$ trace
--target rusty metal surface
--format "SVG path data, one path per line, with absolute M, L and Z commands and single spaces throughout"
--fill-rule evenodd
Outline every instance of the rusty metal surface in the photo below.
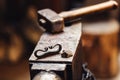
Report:
M 34 54 L 35 51 L 39 49 L 43 49 L 43 51 L 45 47 L 52 46 L 57 44 L 61 44 L 62 48 L 61 53 L 62 53 L 63 50 L 67 50 L 65 51 L 69 50 L 71 51 L 73 55 L 76 53 L 76 50 L 79 42 L 81 38 L 81 23 L 76 23 L 78 24 L 75 24 L 69 27 L 65 27 L 64 31 L 62 33 L 56 34 L 52 34 L 44 33 L 41 37 L 41 38 L 33 52 L 29 60 L 31 62 L 35 62 L 33 61 L 38 62 L 58 62 L 71 63 L 73 59 L 74 56 L 71 57 L 67 58 L 63 58 L 62 59 L 61 54 L 57 54 L 55 55 L 40 59 L 37 60 L 37 59 Z M 41 54 L 39 51 L 38 54 Z

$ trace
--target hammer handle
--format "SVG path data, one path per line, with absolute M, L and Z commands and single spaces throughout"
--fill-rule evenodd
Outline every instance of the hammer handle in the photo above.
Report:
M 58 15 L 62 17 L 63 17 L 65 21 L 73 20 L 74 19 L 85 15 L 98 12 L 107 10 L 112 9 L 114 9 L 118 7 L 118 3 L 116 1 L 112 0 L 110 1 L 109 1 L 102 3 L 91 6 L 89 6 L 87 7 L 74 10 L 65 12 L 62 12 Z

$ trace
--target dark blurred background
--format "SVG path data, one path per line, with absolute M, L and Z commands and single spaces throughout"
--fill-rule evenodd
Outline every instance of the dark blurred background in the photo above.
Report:
M 82 7 L 91 5 L 106 1 L 108 0 L 0 0 L 0 80 L 30 80 L 30 78 L 28 60 L 32 52 L 40 37 L 43 32 L 39 27 L 40 27 L 37 23 L 37 10 L 43 9 L 45 8 L 49 8 L 59 13 L 60 12 L 78 8 L 78 7 Z M 84 17 L 82 18 L 82 22 L 92 22 L 92 23 L 98 20 L 102 21 L 108 19 L 115 19 L 118 23 L 120 20 L 120 8 L 117 9 L 112 11 L 107 11 L 102 13 L 98 13 L 93 15 L 92 14 Z M 119 3 L 120 3 L 120 0 L 115 0 Z M 92 21 L 91 19 L 92 17 Z

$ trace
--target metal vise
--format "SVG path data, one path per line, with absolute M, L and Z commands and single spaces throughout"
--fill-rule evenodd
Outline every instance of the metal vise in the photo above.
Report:
M 64 30 L 64 32 L 57 34 L 52 34 L 44 33 L 41 37 L 41 38 L 37 44 L 37 45 L 32 54 L 29 60 L 30 67 L 31 79 L 32 80 L 94 80 L 94 78 L 93 76 L 88 69 L 87 70 L 85 66 L 82 66 L 82 59 L 83 55 L 82 52 L 81 35 L 82 34 L 81 29 L 81 23 L 76 23 L 76 24 L 69 27 L 65 27 Z

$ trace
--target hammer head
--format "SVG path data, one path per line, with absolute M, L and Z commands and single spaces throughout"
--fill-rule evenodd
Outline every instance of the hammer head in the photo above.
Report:
M 44 10 L 39 10 L 38 13 L 38 20 L 40 25 L 43 26 L 46 30 L 46 31 L 54 33 L 62 32 L 64 27 L 64 19 L 61 17 L 55 12 L 49 9 L 42 9 Z

